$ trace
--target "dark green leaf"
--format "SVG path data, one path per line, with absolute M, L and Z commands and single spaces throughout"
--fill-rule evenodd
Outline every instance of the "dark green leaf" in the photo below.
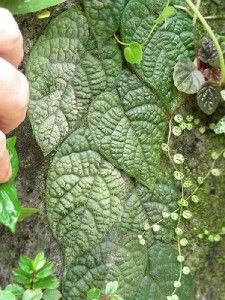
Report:
M 94 288 L 90 289 L 87 293 L 87 295 L 88 299 L 93 300 L 91 299 L 95 300 L 98 300 L 100 296 L 100 289 L 96 288 Z
M 12 168 L 12 175 L 10 179 L 10 181 L 14 181 L 17 176 L 19 168 L 19 160 L 17 152 L 15 147 L 16 143 L 16 137 L 11 137 L 7 139 L 7 148 L 10 156 L 10 160 Z
M 7 285 L 5 289 L 5 290 L 10 292 L 16 296 L 18 296 L 23 295 L 24 291 L 24 289 L 20 286 L 16 284 L 9 284 L 11 285 Z
M 39 209 L 35 208 L 30 208 L 22 207 L 21 210 L 19 218 L 18 222 L 19 221 L 23 221 L 25 219 L 30 217 L 39 212 Z
M 204 37 L 202 40 L 202 44 L 200 49 L 199 52 L 199 57 L 201 61 L 208 64 L 211 63 L 216 60 L 218 55 L 217 52 L 216 48 L 213 43 L 209 38 Z
M 205 83 L 199 91 L 197 95 L 197 99 L 198 105 L 200 108 L 205 114 L 210 115 L 215 112 L 221 100 L 221 96 L 220 91 L 221 93 L 221 88 L 217 85 L 213 83 L 208 82 L 206 83 Z
M 16 300 L 16 299 L 15 295 L 8 291 L 1 291 L 0 289 L 0 300 Z
M 136 42 L 132 42 L 128 45 L 130 46 L 125 47 L 124 52 L 124 54 L 126 61 L 132 64 L 139 64 L 141 63 L 143 54 L 142 45 Z
M 43 300 L 57 300 L 61 299 L 61 293 L 56 289 L 48 289 L 44 291 L 43 294 Z
M 18 14 L 22 14 L 26 13 L 33 12 L 47 8 L 61 3 L 65 1 L 66 0 L 28 0 L 30 1 L 24 0 L 1 0 L 0 4 L 1 4 L 2 7 L 4 7 L 8 9 L 13 13 Z
M 199 71 L 193 62 L 189 59 L 183 59 L 179 61 L 175 64 L 173 76 L 174 82 L 174 83 L 178 90 L 187 94 L 194 94 L 198 92 L 204 83 L 205 81 L 203 74 Z
M 105 293 L 107 295 L 115 294 L 117 292 L 118 288 L 118 282 L 116 281 L 112 281 L 114 282 L 108 282 L 106 286 Z
M 6 226 L 14 233 L 16 229 L 16 224 L 20 214 L 21 210 L 20 204 L 18 200 L 16 188 L 11 184 L 13 183 L 7 182 L 9 183 L 1 184 L 0 187 L 0 223 L 4 224 Z

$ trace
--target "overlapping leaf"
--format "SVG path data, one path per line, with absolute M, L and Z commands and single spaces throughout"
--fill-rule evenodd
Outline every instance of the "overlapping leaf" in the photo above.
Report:
M 56 155 L 53 162 L 49 173 L 46 193 L 47 209 L 51 226 L 55 236 L 65 250 L 67 260 L 82 255 L 103 239 L 104 236 L 117 219 L 121 210 L 123 203 L 127 197 L 130 188 L 128 183 L 119 171 L 101 157 L 94 149 L 89 130 L 81 129 L 72 134 L 62 145 Z
M 140 288 L 134 300 L 164 300 L 171 295 L 174 289 L 174 281 L 178 279 L 179 275 L 179 271 L 180 265 L 177 260 L 178 253 L 176 249 L 169 245 L 162 243 L 157 243 L 150 248 L 149 255 L 149 269 L 148 274 L 143 280 L 140 286 Z M 194 300 L 194 289 L 192 280 L 190 276 L 184 275 L 182 278 L 181 287 L 177 290 L 176 294 L 179 295 L 179 299 L 186 300 Z
M 80 9 L 77 6 L 76 9 L 63 13 L 52 22 L 38 41 L 32 51 L 29 60 L 26 73 L 30 82 L 31 90 L 30 118 L 36 138 L 44 154 L 47 155 L 58 146 L 67 135 L 80 126 L 91 100 L 103 91 L 112 89 L 116 83 L 121 70 L 121 59 L 119 51 L 117 47 L 109 42 L 105 47 L 98 51 L 94 48 L 95 44 L 94 40 L 90 36 L 87 21 Z
M 135 76 L 126 71 L 123 75 L 118 87 L 118 94 L 112 93 L 104 93 L 99 96 L 92 103 L 89 110 L 89 116 L 88 118 L 91 131 L 95 142 L 100 152 L 108 159 L 114 163 L 117 167 L 122 169 L 131 176 L 144 185 L 152 189 L 159 174 L 160 160 L 160 146 L 165 134 L 165 121 L 160 102 L 156 95 L 148 88 L 138 80 Z
M 179 59 L 192 56 L 193 46 L 192 21 L 185 13 L 178 12 L 173 16 L 167 19 L 166 24 L 163 24 L 154 31 L 149 41 L 146 41 L 147 36 L 153 26 L 155 21 L 165 6 L 167 1 L 163 0 L 130 0 L 124 11 L 122 19 L 122 37 L 123 41 L 128 43 L 134 41 L 141 43 L 145 43 L 143 51 L 143 59 L 140 65 L 135 65 L 133 68 L 142 79 L 149 85 L 155 88 L 168 108 L 173 109 L 179 101 L 179 94 L 175 88 L 173 82 L 173 70 L 176 63 Z
M 84 5 L 89 24 L 94 34 L 99 46 L 102 46 L 109 37 L 115 32 L 116 32 L 120 24 L 120 19 L 124 8 L 128 0 L 84 0 Z

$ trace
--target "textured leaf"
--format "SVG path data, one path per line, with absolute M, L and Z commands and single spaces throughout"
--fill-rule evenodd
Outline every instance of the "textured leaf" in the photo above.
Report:
M 4 224 L 6 226 L 14 233 L 16 229 L 16 225 L 18 218 L 19 218 L 21 209 L 20 204 L 18 200 L 16 188 L 14 187 L 12 183 L 8 182 L 10 183 L 1 184 L 0 187 L 0 223 Z
M 118 288 L 118 281 L 110 281 L 112 282 L 108 282 L 106 286 L 105 293 L 105 295 L 109 295 L 110 296 L 111 294 L 115 294 L 117 292 Z
M 207 82 L 206 82 L 199 91 L 197 95 L 197 99 L 198 105 L 203 112 L 208 115 L 210 115 L 215 112 L 221 100 L 221 93 L 220 95 L 221 90 L 219 86 L 213 83 Z
M 131 300 L 137 290 L 137 287 L 141 280 L 144 274 L 147 261 L 147 248 L 140 245 L 136 234 L 127 234 L 119 236 L 115 233 L 112 232 L 105 242 L 102 243 L 94 249 L 92 250 L 90 254 L 82 258 L 77 259 L 70 267 L 65 275 L 64 282 L 63 297 L 68 300 L 86 300 L 87 291 L 93 286 L 97 286 L 102 287 L 103 291 L 107 282 L 113 280 L 118 280 L 119 284 L 118 294 L 122 296 L 127 300 Z
M 66 261 L 70 260 L 85 253 L 104 238 L 104 236 L 117 219 L 123 203 L 129 192 L 129 186 L 119 171 L 106 161 L 96 152 L 88 130 L 81 129 L 71 135 L 63 144 L 60 148 L 55 157 L 50 170 L 48 178 L 46 197 L 49 220 L 55 236 L 65 250 Z
M 128 0 L 84 0 L 84 5 L 86 13 L 89 23 L 90 27 L 92 30 L 99 45 L 100 46 L 104 45 L 105 41 L 117 31 L 120 24 L 120 19 L 124 8 Z
M 31 91 L 30 118 L 31 122 L 37 141 L 45 155 L 49 154 L 53 150 L 59 145 L 66 136 L 80 126 L 91 100 L 103 91 L 112 89 L 116 84 L 121 71 L 121 56 L 118 48 L 113 44 L 109 43 L 99 51 L 94 48 L 95 44 L 94 40 L 90 37 L 87 21 L 80 9 L 77 6 L 75 9 L 67 11 L 63 13 L 51 22 L 32 50 L 27 66 L 26 73 L 30 82 Z
M 149 40 L 144 47 L 143 52 L 143 59 L 140 65 L 136 65 L 133 67 L 136 72 L 150 87 L 154 87 L 161 97 L 162 101 L 166 104 L 169 109 L 173 109 L 179 101 L 179 94 L 173 84 L 173 72 L 176 62 L 182 58 L 193 57 L 193 44 L 192 21 L 184 12 L 177 12 L 175 15 L 167 19 L 166 26 L 163 24 L 157 28 Z M 140 43 L 144 43 L 156 20 L 167 3 L 163 0 L 130 0 L 124 11 L 122 19 L 122 41 L 128 43 L 131 41 L 135 41 Z
M 61 294 L 58 290 L 54 289 L 48 289 L 44 291 L 43 294 L 43 300 L 57 300 L 61 299 Z
M 92 132 L 94 140 L 101 153 L 108 159 L 114 163 L 117 167 L 122 169 L 131 176 L 144 185 L 148 186 L 151 190 L 154 186 L 156 179 L 159 175 L 160 159 L 160 145 L 164 138 L 165 126 L 164 118 L 161 106 L 157 97 L 153 92 L 139 81 L 136 76 L 126 72 L 123 75 L 118 88 L 118 95 L 111 93 L 104 93 L 97 97 L 90 106 L 88 119 L 90 128 Z
M 13 13 L 18 14 L 22 14 L 26 13 L 33 12 L 47 8 L 61 3 L 65 1 L 66 0 L 28 0 L 30 1 L 24 0 L 1 0 L 0 3 L 1 7 L 4 7 L 8 9 Z
M 177 62 L 175 66 L 173 75 L 174 83 L 178 90 L 187 94 L 193 94 L 197 93 L 205 82 L 204 76 L 203 75 L 197 68 L 193 62 L 189 59 L 182 59 Z
M 199 52 L 199 57 L 201 61 L 208 64 L 211 63 L 216 60 L 218 56 L 216 48 L 212 41 L 208 38 L 204 37 L 202 40 L 202 44 L 200 49 Z
M 150 262 L 149 269 L 149 273 L 143 280 L 140 286 L 140 288 L 134 300 L 163 300 L 167 299 L 167 296 L 171 295 L 174 289 L 173 282 L 178 279 L 179 273 L 179 269 L 180 265 L 177 260 L 178 251 L 169 245 L 162 243 L 158 243 L 150 248 L 149 257 Z M 176 293 L 179 297 L 179 299 L 186 300 L 194 300 L 194 290 L 192 281 L 191 276 L 183 275 L 182 277 L 181 286 Z

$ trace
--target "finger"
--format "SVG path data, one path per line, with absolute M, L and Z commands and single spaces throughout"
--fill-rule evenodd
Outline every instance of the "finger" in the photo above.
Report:
M 3 132 L 0 131 L 0 183 L 4 183 L 8 181 L 10 178 L 12 174 L 12 172 L 9 155 L 6 146 L 6 138 Z
M 16 22 L 11 13 L 7 10 L 3 8 L 0 8 L 0 56 L 2 57 L 15 66 L 18 67 L 21 62 L 23 58 L 24 51 L 23 50 L 23 40 L 22 35 Z
M 25 76 L 9 63 L 5 59 L 0 58 L 0 128 L 4 133 L 8 133 L 10 131 L 16 128 L 25 118 L 29 100 L 29 87 L 28 82 Z

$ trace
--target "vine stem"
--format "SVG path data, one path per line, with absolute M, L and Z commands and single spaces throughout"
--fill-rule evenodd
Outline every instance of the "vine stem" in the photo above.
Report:
M 222 50 L 216 37 L 213 31 L 205 19 L 202 15 L 199 10 L 193 3 L 191 0 L 186 0 L 186 2 L 192 10 L 203 26 L 207 32 L 209 36 L 212 40 L 215 46 L 217 51 L 220 64 L 221 72 L 221 85 L 225 84 L 225 62 Z
M 197 16 L 198 15 L 194 14 L 193 21 L 193 26 L 195 26 L 197 21 Z M 201 0 L 197 0 L 196 7 L 199 11 L 201 4 Z
M 115 33 L 114 36 L 114 37 L 118 43 L 124 46 L 129 46 L 130 44 L 129 43 L 125 43 L 119 40 L 117 36 L 116 35 Z

